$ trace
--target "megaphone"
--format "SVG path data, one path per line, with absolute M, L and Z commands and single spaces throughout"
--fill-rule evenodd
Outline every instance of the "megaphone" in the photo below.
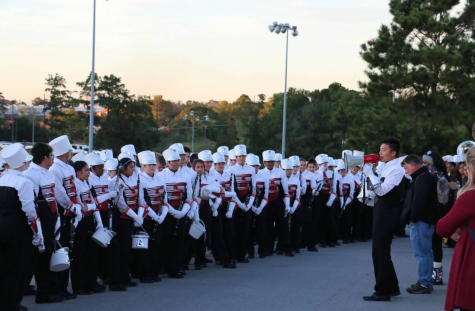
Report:
M 347 170 L 351 169 L 352 167 L 359 166 L 369 163 L 377 164 L 380 160 L 380 156 L 375 154 L 360 156 L 355 156 L 345 153 L 344 156 L 344 163 Z

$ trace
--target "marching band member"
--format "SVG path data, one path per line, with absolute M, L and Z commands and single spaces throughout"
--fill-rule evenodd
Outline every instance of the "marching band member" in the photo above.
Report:
M 137 173 L 134 157 L 130 155 L 131 153 L 127 151 L 122 153 L 118 156 L 120 168 L 114 182 L 109 184 L 109 190 L 113 191 L 121 189 L 117 202 L 117 207 L 116 214 L 113 225 L 113 229 L 117 233 L 117 237 L 120 245 L 120 277 L 122 284 L 128 287 L 136 287 L 137 283 L 132 281 L 130 274 L 132 259 L 132 236 L 135 230 L 143 225 L 143 219 L 145 203 L 141 186 L 139 184 L 140 180 Z M 114 187 L 115 183 L 119 187 Z M 137 251 L 137 256 L 140 256 Z
M 217 152 L 223 154 L 225 161 L 225 166 L 224 170 L 226 170 L 230 167 L 229 162 L 229 147 L 225 146 L 220 146 L 219 148 L 218 146 Z
M 235 151 L 233 148 L 231 151 L 230 149 L 228 153 L 229 155 L 228 168 L 232 166 L 236 165 L 237 161 Z
M 322 249 L 326 247 L 327 239 L 327 216 L 328 212 L 327 208 L 332 206 L 334 201 L 336 200 L 336 193 L 333 193 L 333 172 L 327 169 L 329 160 L 327 155 L 321 154 L 316 157 L 316 161 L 319 166 L 319 171 L 323 178 L 323 183 L 320 195 L 320 209 L 318 227 L 318 232 L 317 236 L 319 245 Z
M 276 157 L 275 166 L 277 168 L 281 168 L 282 154 L 280 153 L 276 153 L 275 156 Z
M 330 247 L 341 246 L 338 242 L 339 233 L 340 225 L 341 211 L 341 207 L 339 198 L 341 197 L 342 189 L 342 183 L 341 181 L 342 177 L 335 168 L 337 167 L 336 161 L 330 156 L 328 166 L 328 170 L 333 171 L 333 184 L 332 188 L 333 190 L 332 194 L 335 193 L 336 197 L 331 206 L 327 210 L 327 226 L 328 246 Z
M 121 148 L 121 153 L 127 152 L 131 154 L 133 156 L 132 161 L 133 159 L 135 164 L 137 161 L 137 154 L 134 145 L 130 144 L 126 145 Z M 135 176 L 135 179 L 140 172 L 140 166 L 136 165 L 135 167 L 134 178 Z M 120 162 L 120 159 L 119 160 Z
M 141 184 L 144 194 L 144 198 L 147 205 L 144 213 L 145 217 L 143 227 L 150 237 L 148 249 L 144 253 L 142 257 L 142 261 L 138 270 L 140 279 L 142 283 L 147 283 L 160 282 L 161 280 L 159 276 L 160 270 L 164 265 L 166 257 L 166 253 L 162 253 L 158 251 L 160 235 L 160 230 L 168 212 L 168 204 L 165 191 L 165 184 L 156 171 L 156 158 L 154 153 L 150 151 L 141 151 L 138 155 L 139 160 L 142 165 L 142 171 L 140 174 Z
M 93 152 L 86 155 L 85 160 L 89 166 L 91 171 L 88 182 L 91 190 L 91 194 L 94 200 L 97 201 L 98 213 L 94 213 L 94 216 L 99 215 L 103 225 L 112 231 L 112 225 L 113 211 L 110 210 L 109 201 L 115 199 L 118 195 L 115 189 L 109 190 L 111 181 L 117 174 L 118 164 L 118 160 L 113 158 L 108 158 L 113 155 L 111 150 L 106 150 L 99 156 Z M 104 284 L 109 284 L 109 291 L 124 291 L 128 288 L 121 282 L 120 269 L 120 247 L 118 239 L 115 235 L 110 241 L 106 249 L 100 247 L 98 251 L 99 257 L 99 261 L 96 270 L 96 274 L 102 279 Z M 106 163 L 103 162 L 106 157 Z
M 252 217 L 250 210 L 254 203 L 256 191 L 255 177 L 255 169 L 248 165 L 246 163 L 247 150 L 245 145 L 236 145 L 233 150 L 237 163 L 229 168 L 228 172 L 234 176 L 234 190 L 236 191 L 238 200 L 236 200 L 237 205 L 232 215 L 234 235 L 236 240 L 236 251 L 238 262 L 245 263 L 249 263 L 249 259 L 246 255 L 247 251 Z M 230 152 L 230 158 L 232 161 L 231 150 Z
M 286 177 L 288 186 L 288 191 L 290 199 L 290 210 L 288 214 L 288 222 L 290 234 L 290 245 L 292 250 L 296 253 L 300 253 L 300 221 L 299 214 L 297 210 L 300 205 L 300 197 L 301 193 L 300 180 L 293 174 L 294 168 L 294 163 L 292 162 L 295 158 L 291 159 L 285 159 L 281 161 L 282 168 L 285 172 Z M 295 163 L 298 169 L 300 167 L 299 163 Z
M 323 184 L 323 176 L 320 171 L 317 171 L 317 163 L 313 158 L 306 161 L 306 168 L 302 173 L 302 185 L 301 189 L 305 189 L 301 197 L 302 206 L 301 211 L 302 235 L 303 246 L 306 246 L 309 252 L 315 252 L 319 251 L 316 247 L 320 212 L 320 201 L 319 192 Z
M 109 193 L 101 197 L 93 198 L 89 181 L 90 170 L 88 164 L 83 161 L 75 161 L 73 166 L 76 173 L 75 184 L 83 205 L 84 206 L 83 217 L 81 221 L 76 228 L 74 242 L 74 259 L 71 263 L 71 276 L 73 293 L 77 295 L 89 295 L 93 293 L 103 293 L 106 287 L 97 283 L 98 247 L 91 238 L 92 234 L 97 230 L 103 228 L 103 224 L 99 210 L 100 203 L 107 202 L 110 198 L 115 196 L 115 193 Z M 102 161 L 96 153 L 90 153 L 89 155 L 97 156 L 102 163 Z
M 258 254 L 261 259 L 266 257 L 267 247 L 267 209 L 265 208 L 267 205 L 269 194 L 269 179 L 259 171 L 260 165 L 259 156 L 255 155 L 251 155 L 252 159 L 247 160 L 248 165 L 252 167 L 255 171 L 254 177 L 256 185 L 256 198 L 252 207 L 253 214 L 252 217 L 252 221 L 255 226 L 255 234 L 258 247 Z M 249 258 L 254 258 L 254 240 L 250 239 L 248 250 Z
M 267 210 L 267 239 L 268 251 L 267 255 L 272 255 L 274 247 L 274 234 L 273 225 L 275 224 L 278 236 L 278 240 L 280 247 L 280 251 L 286 255 L 286 256 L 293 257 L 294 255 L 290 248 L 290 238 L 288 224 L 286 220 L 286 216 L 290 211 L 290 200 L 287 179 L 283 170 L 279 168 L 274 167 L 275 161 L 275 152 L 272 150 L 263 151 L 263 159 L 265 168 L 260 172 L 269 179 L 269 198 Z
M 343 244 L 349 244 L 351 238 L 352 224 L 352 220 L 353 210 L 352 212 L 353 203 L 352 205 L 354 195 L 355 187 L 355 182 L 353 177 L 351 173 L 347 173 L 344 162 L 339 162 L 337 168 L 338 173 L 342 176 L 341 185 L 342 190 L 340 198 L 340 203 L 342 211 L 342 223 L 343 231 Z M 357 228 L 353 227 L 353 231 Z
M 364 224 L 361 224 L 368 215 L 367 215 L 362 203 L 358 200 L 354 200 L 351 205 L 352 215 L 352 226 L 353 228 L 350 243 L 355 243 L 358 239 L 361 241 L 365 241 L 363 233 Z M 355 183 L 355 192 L 353 197 L 358 197 L 361 187 L 363 179 L 363 175 L 360 171 L 363 166 L 359 165 L 352 168 L 348 174 L 350 174 L 354 177 Z M 353 152 L 353 156 L 364 156 L 364 152 L 355 150 Z
M 213 155 L 213 161 L 215 169 L 210 175 L 218 184 L 221 189 L 221 202 L 218 207 L 212 218 L 211 225 L 212 244 L 213 254 L 216 264 L 221 263 L 223 268 L 236 268 L 235 244 L 233 240 L 232 231 L 232 211 L 234 208 L 235 202 L 231 202 L 231 200 L 235 201 L 238 200 L 233 188 L 234 184 L 232 180 L 233 176 L 226 172 L 225 171 L 225 159 L 224 154 L 218 152 Z M 214 204 L 218 204 L 218 200 L 217 198 Z
M 168 213 L 163 223 L 162 237 L 159 247 L 160 251 L 165 251 L 167 255 L 166 269 L 170 278 L 184 278 L 184 274 L 181 268 L 181 264 L 184 258 L 183 248 L 186 231 L 186 215 L 190 210 L 192 199 L 192 189 L 189 175 L 180 170 L 180 156 L 176 149 L 168 149 L 163 152 L 164 157 L 167 162 L 168 167 L 161 172 L 159 176 L 166 184 L 166 198 L 169 204 L 169 208 Z
M 50 170 L 55 177 L 55 184 L 60 186 L 55 188 L 55 193 L 56 199 L 59 204 L 59 210 L 61 217 L 62 228 L 60 232 L 60 236 L 59 240 L 62 245 L 69 245 L 71 254 L 73 254 L 74 244 L 74 234 L 75 230 L 82 218 L 83 208 L 79 194 L 76 189 L 75 180 L 75 170 L 67 163 L 71 158 L 71 154 L 73 149 L 67 136 L 63 135 L 55 139 L 49 143 L 53 150 L 55 157 Z M 61 295 L 67 300 L 76 298 L 75 294 L 69 293 L 67 289 L 69 281 L 69 268 L 67 270 L 57 273 L 59 280 L 59 290 Z
M 58 211 L 55 193 L 63 184 L 55 184 L 55 177 L 49 169 L 53 164 L 53 151 L 50 145 L 43 143 L 36 143 L 31 150 L 33 157 L 33 162 L 28 169 L 22 174 L 32 182 L 34 191 L 37 196 L 37 212 L 38 216 L 41 220 L 44 239 L 45 251 L 40 257 L 38 253 L 33 254 L 36 268 L 35 275 L 35 280 L 37 284 L 37 288 L 36 303 L 46 303 L 61 302 L 65 299 L 59 293 L 57 278 L 57 274 L 50 270 L 50 262 L 53 251 L 54 245 L 59 238 L 60 218 Z M 57 231 L 58 236 L 54 237 Z
M 26 308 L 20 304 L 31 279 L 29 274 L 30 254 L 32 250 L 31 241 L 43 252 L 45 248 L 41 222 L 35 210 L 35 200 L 34 187 L 31 181 L 21 173 L 28 167 L 26 161 L 28 154 L 21 143 L 15 143 L 2 150 L 1 155 L 10 168 L 4 172 L 0 182 L 0 266 L 0 274 L 2 278 L 0 284 L 0 310 L 22 310 Z

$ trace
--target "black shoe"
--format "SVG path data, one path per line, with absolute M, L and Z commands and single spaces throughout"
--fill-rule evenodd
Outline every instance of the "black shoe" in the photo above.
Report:
M 238 259 L 238 262 L 243 263 L 249 263 L 249 261 L 248 257 L 246 257 Z
M 23 311 L 28 311 L 28 308 L 27 307 L 20 304 L 16 307 L 20 310 Z
M 138 285 L 139 284 L 130 280 L 128 281 L 126 281 L 125 284 L 126 287 L 137 287 Z
M 36 291 L 35 286 L 31 285 L 29 285 L 26 290 L 24 294 L 24 296 L 33 296 L 37 294 L 37 289 Z
M 215 264 L 219 266 L 222 266 L 223 264 L 221 261 L 215 260 Z
M 158 276 L 153 276 L 151 277 L 154 282 L 160 282 L 163 280 Z
M 176 274 L 168 274 L 168 278 L 177 279 L 183 279 L 184 277 L 185 276 L 179 273 L 174 273 Z
M 347 240 L 343 240 L 343 244 L 349 244 L 351 243 Z
M 150 284 L 154 283 L 154 280 L 150 277 L 144 277 L 146 278 L 141 278 L 140 281 L 142 283 Z
M 341 246 L 341 244 L 337 242 L 336 241 L 335 246 Z
M 294 253 L 298 254 L 299 252 L 300 254 L 300 248 L 294 248 Z
M 203 269 L 204 268 L 207 268 L 208 266 L 206 262 L 202 264 Z M 211 260 L 211 262 L 212 262 L 212 261 Z
M 328 247 L 333 247 L 331 248 L 335 247 L 335 244 L 331 243 L 330 243 L 329 242 Z
M 321 248 L 326 248 L 326 245 L 322 243 L 320 243 L 317 245 Z
M 102 282 L 102 285 L 110 285 L 110 280 L 108 277 L 106 280 L 105 278 Z
M 351 243 L 356 243 L 356 240 L 355 239 L 351 239 L 350 242 Z
M 236 264 L 231 261 L 228 263 L 224 263 L 222 266 L 223 268 L 234 269 L 237 267 Z
M 249 259 L 254 259 L 255 257 L 254 253 L 250 254 L 248 256 Z
M 76 295 L 91 295 L 94 293 L 92 292 L 94 291 L 90 290 L 84 289 L 86 290 L 76 290 L 72 292 Z
M 375 293 L 374 293 L 370 296 L 365 296 L 362 298 L 366 301 L 390 301 L 391 299 L 391 297 L 386 295 L 381 295 L 383 296 L 378 295 Z
M 405 233 L 401 233 L 396 235 L 398 236 L 396 237 L 405 238 L 409 237 L 410 236 Z
M 273 254 L 272 252 L 271 252 L 266 252 L 265 255 L 269 257 L 274 255 Z
M 434 284 L 432 285 L 437 285 L 437 286 L 441 285 L 445 285 L 444 284 L 443 280 L 439 280 L 441 281 L 434 281 Z
M 407 292 L 411 294 L 431 294 L 433 290 L 433 286 L 425 287 L 418 281 L 409 288 L 406 289 Z
M 123 284 L 111 284 L 113 285 L 109 285 L 109 291 L 127 291 L 127 287 Z
M 98 284 L 97 282 L 96 285 L 91 289 L 93 292 L 94 293 L 104 293 L 106 289 L 106 286 Z
M 189 269 L 188 265 L 184 265 L 182 268 L 183 270 L 188 271 Z
M 198 271 L 203 269 L 203 266 L 199 264 L 195 264 L 195 270 L 197 270 Z
M 285 253 L 281 250 L 280 250 L 275 253 L 278 255 L 282 255 Z
M 69 291 L 63 291 L 65 292 L 61 292 L 60 294 L 64 299 L 65 300 L 69 300 L 76 299 L 77 297 L 77 295 L 72 293 L 67 292 Z
M 266 258 L 266 255 L 264 254 L 259 254 L 259 258 L 262 259 Z
M 64 301 L 64 297 L 61 295 L 37 295 L 35 299 L 35 301 L 37 304 L 48 303 L 55 303 L 62 302 Z
M 369 242 L 369 239 L 360 239 L 359 242 Z
M 213 263 L 213 260 L 209 259 L 206 258 L 205 261 L 205 263 Z
M 185 276 L 188 274 L 182 269 L 181 270 L 180 268 L 179 273 Z
M 318 249 L 315 247 L 309 247 L 308 250 L 310 252 L 318 252 Z
M 391 297 L 396 297 L 401 295 L 401 294 L 400 290 L 397 290 L 397 291 L 390 294 Z
M 292 251 L 286 251 L 285 254 L 285 256 L 290 257 L 294 257 L 295 256 Z

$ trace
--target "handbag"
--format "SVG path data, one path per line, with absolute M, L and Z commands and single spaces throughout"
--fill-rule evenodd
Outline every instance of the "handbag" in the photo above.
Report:
M 464 223 L 467 228 L 472 239 L 475 244 L 475 233 L 474 233 L 469 225 L 468 221 L 467 221 Z

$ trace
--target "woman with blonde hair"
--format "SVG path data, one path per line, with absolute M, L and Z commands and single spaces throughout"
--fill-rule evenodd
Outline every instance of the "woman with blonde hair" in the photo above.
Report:
M 466 185 L 459 190 L 457 199 L 451 211 L 437 223 L 437 233 L 441 236 L 451 236 L 457 243 L 453 257 L 449 279 L 446 299 L 445 310 L 452 310 L 456 309 L 465 310 L 475 310 L 475 286 L 473 286 L 475 277 L 475 192 L 475 148 L 471 148 L 466 155 L 466 164 L 468 168 L 468 181 Z

